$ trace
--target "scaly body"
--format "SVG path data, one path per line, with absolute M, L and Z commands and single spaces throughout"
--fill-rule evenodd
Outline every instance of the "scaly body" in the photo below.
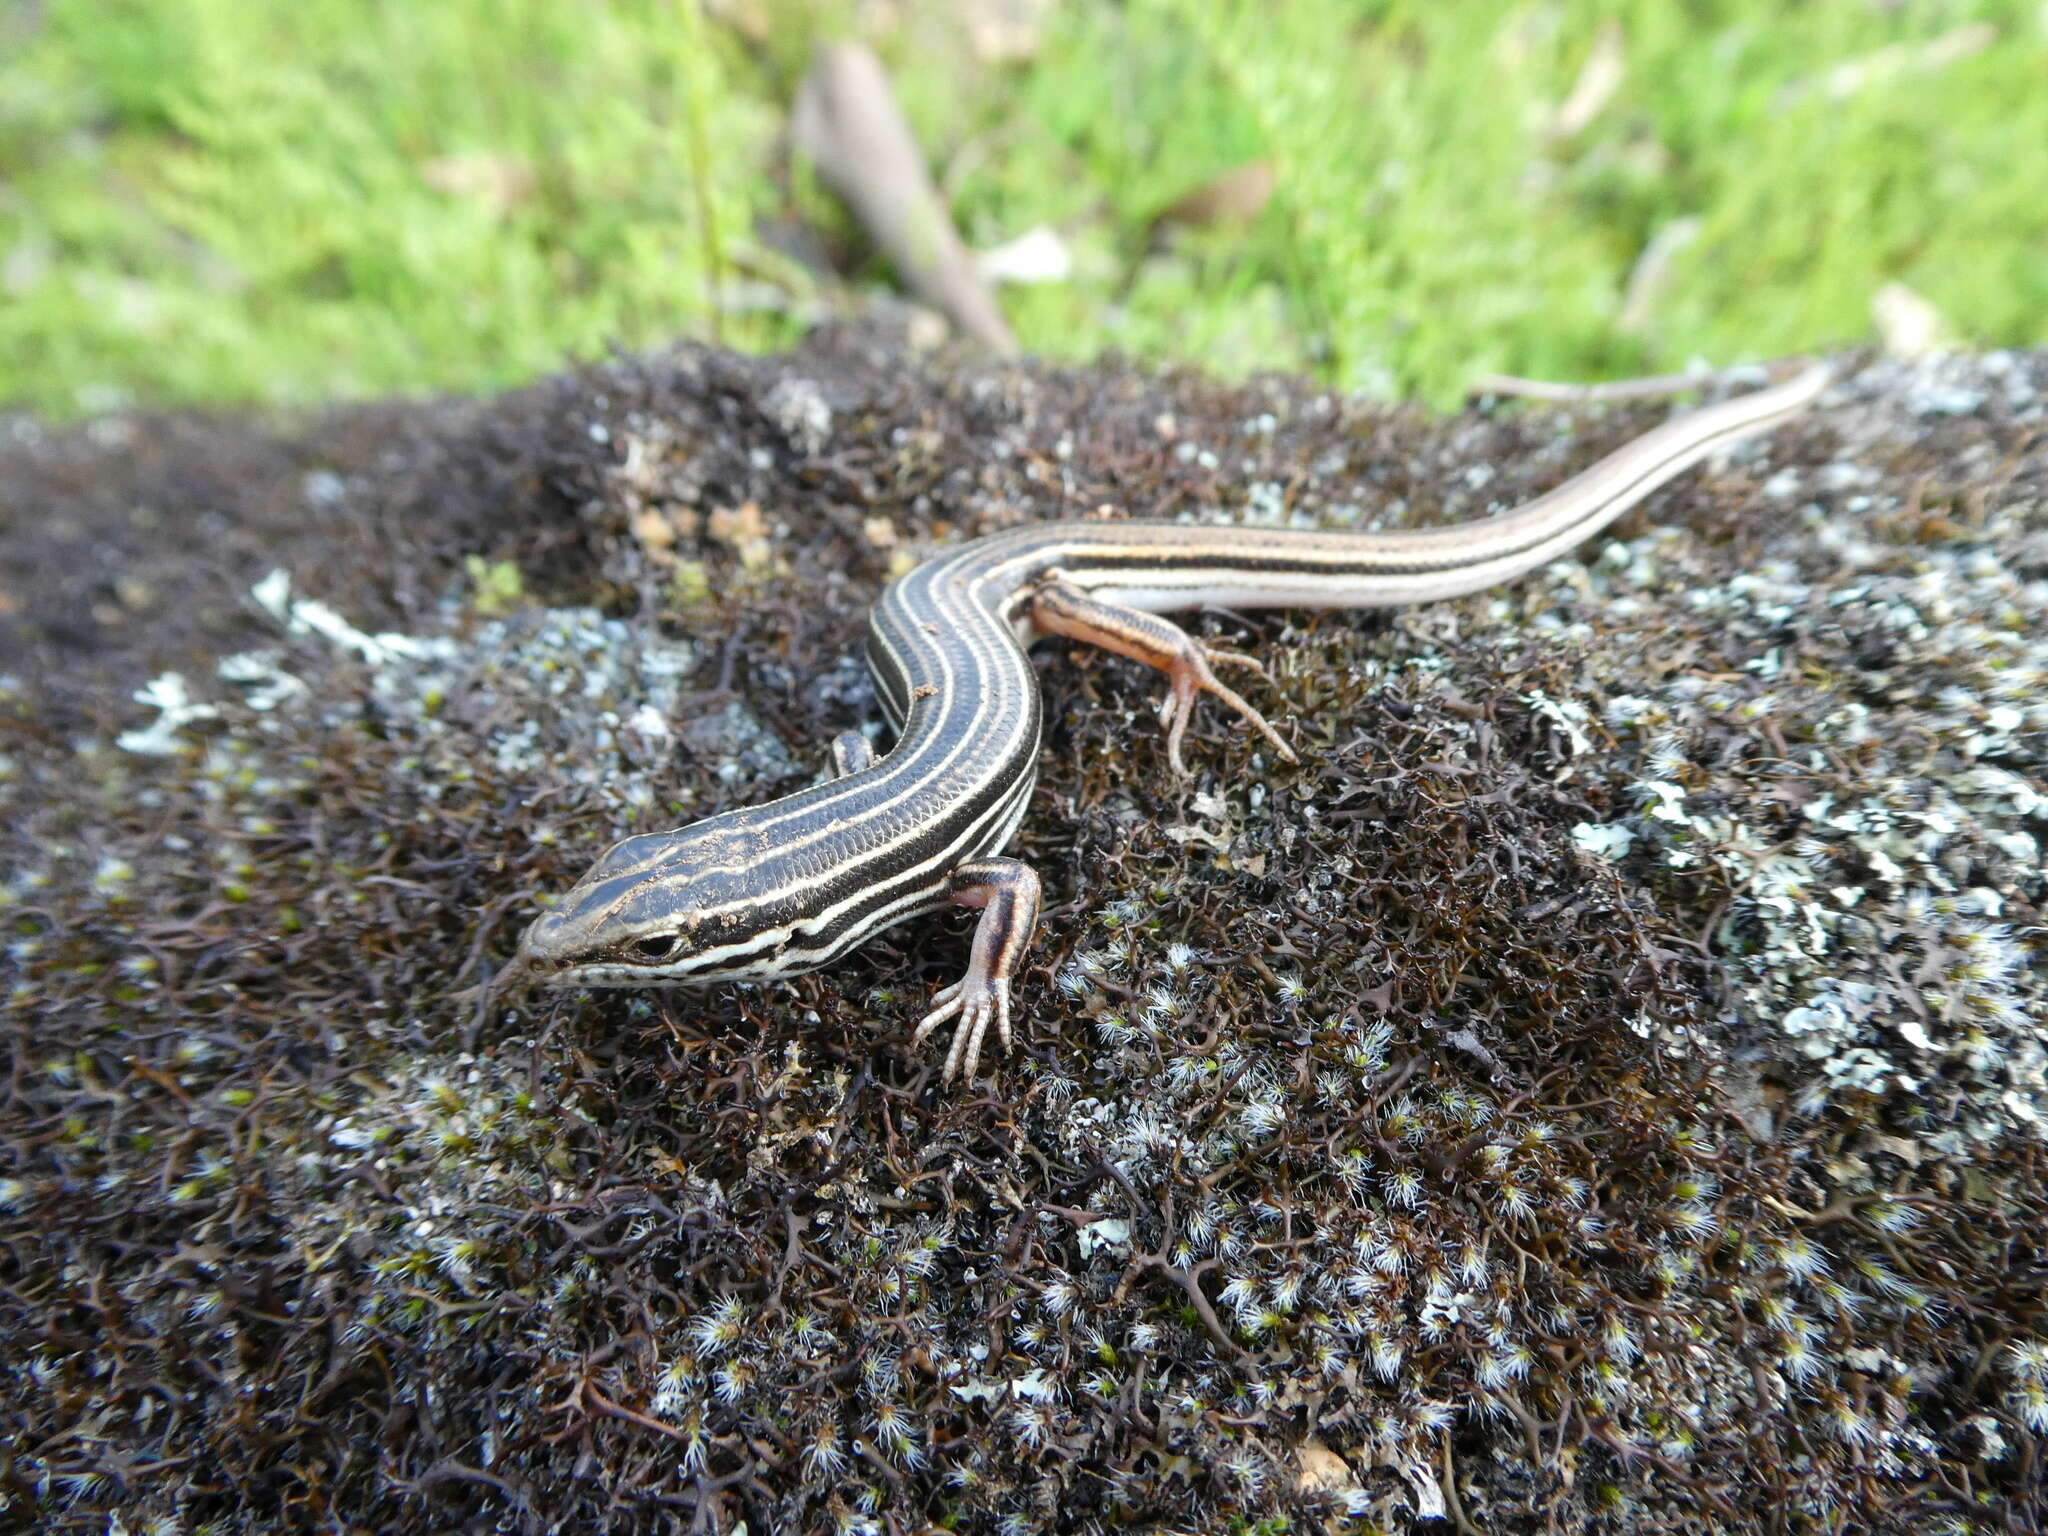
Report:
M 1829 375 L 1817 367 L 1784 384 L 1682 416 L 1642 436 L 1539 499 L 1505 515 L 1450 528 L 1365 535 L 1131 521 L 1070 521 L 1015 528 L 943 552 L 890 585 L 872 609 L 867 656 L 897 741 L 879 760 L 851 732 L 833 744 L 838 777 L 785 798 L 615 844 L 521 942 L 521 965 L 554 985 L 656 985 L 783 977 L 831 964 L 886 927 L 950 902 L 983 908 L 966 977 L 939 993 L 917 1036 L 956 1016 L 960 1020 L 945 1074 L 973 1073 L 989 1025 L 1009 1045 L 1009 981 L 1036 924 L 1040 884 L 1026 864 L 997 856 L 1017 829 L 1035 784 L 1043 711 L 1026 647 L 1051 633 L 1100 644 L 1166 671 L 1171 683 L 1163 711 L 1175 769 L 1188 713 L 1199 692 L 1219 695 L 1291 758 L 1289 749 L 1252 707 L 1216 679 L 1211 664 L 1250 662 L 1203 647 L 1158 613 L 1210 604 L 1236 608 L 1375 608 L 1453 597 L 1503 583 L 1558 558 L 1703 457 L 1788 419 L 1818 395 Z

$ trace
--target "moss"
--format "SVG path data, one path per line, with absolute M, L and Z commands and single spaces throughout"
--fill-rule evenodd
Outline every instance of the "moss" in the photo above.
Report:
M 497 617 L 516 609 L 523 601 L 525 596 L 522 576 L 517 565 L 509 561 L 489 562 L 473 554 L 465 559 L 465 569 L 473 586 L 472 607 L 482 617 Z M 429 696 L 429 708 L 438 708 L 438 701 Z
M 876 714 L 856 653 L 865 602 L 907 548 L 1085 507 L 1386 526 L 1472 515 L 1550 484 L 1648 419 L 1477 414 L 1433 424 L 1286 383 L 907 362 L 874 333 L 838 333 L 774 362 L 692 351 L 613 364 L 496 401 L 364 410 L 292 425 L 139 417 L 0 445 L 24 517 L 0 543 L 11 593 L 5 840 L 9 1065 L 0 1121 L 0 1341 L 7 1515 L 57 1531 L 175 1519 L 187 1528 L 726 1527 L 1396 1527 L 1427 1506 L 1489 1531 L 2025 1528 L 2043 1498 L 2044 1177 L 2025 1052 L 2039 997 L 2043 727 L 2025 677 L 2042 631 L 2040 358 L 1871 369 L 1812 421 L 1660 497 L 1658 518 L 1510 591 L 1396 616 L 1210 616 L 1204 626 L 1269 660 L 1298 768 L 1204 713 L 1181 787 L 1147 724 L 1155 683 L 1116 660 L 1050 651 L 1045 773 L 1019 845 L 1053 898 L 1021 990 L 1021 1052 L 977 1089 L 945 1092 L 908 1030 L 965 950 L 957 917 L 899 928 L 832 973 L 762 990 L 518 999 L 481 1010 L 473 994 L 529 917 L 611 838 L 806 783 L 832 735 Z M 172 670 L 213 714 L 180 719 L 161 757 L 106 746 L 149 720 L 134 692 Z M 146 623 L 105 608 L 66 561 L 101 548 L 168 598 Z M 795 445 L 762 402 L 789 378 L 829 408 L 829 435 Z M 481 613 L 467 558 L 520 572 L 521 611 Z M 279 566 L 292 581 L 268 612 L 243 595 Z

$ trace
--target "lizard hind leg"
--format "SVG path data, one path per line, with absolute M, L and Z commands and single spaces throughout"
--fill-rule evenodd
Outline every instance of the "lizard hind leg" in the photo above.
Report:
M 1173 622 L 1157 615 L 1105 602 L 1068 583 L 1054 580 L 1041 585 L 1033 593 L 1028 615 L 1036 629 L 1102 647 L 1157 669 L 1167 675 L 1169 688 L 1160 708 L 1160 720 L 1167 730 L 1169 759 L 1178 776 L 1189 776 L 1180 748 L 1197 696 L 1205 692 L 1215 696 L 1261 733 L 1287 762 L 1297 761 L 1296 755 L 1257 709 L 1216 677 L 1215 665 L 1237 665 L 1267 676 L 1266 669 L 1256 659 L 1236 652 L 1205 646 Z

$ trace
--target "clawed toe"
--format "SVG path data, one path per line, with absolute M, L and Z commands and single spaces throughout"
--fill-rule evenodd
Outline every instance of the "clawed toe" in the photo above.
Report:
M 1206 660 L 1212 665 L 1238 666 L 1254 673 L 1268 683 L 1272 682 L 1271 672 L 1262 660 L 1252 655 L 1224 648 L 1203 646 L 1202 652 Z
M 1170 687 L 1159 712 L 1167 733 L 1170 765 L 1179 777 L 1190 776 L 1181 753 L 1181 743 L 1198 693 L 1209 692 L 1260 732 L 1287 763 L 1299 761 L 1296 754 L 1255 707 L 1217 678 L 1210 662 L 1225 658 L 1243 663 L 1265 676 L 1265 670 L 1252 658 L 1194 648 L 1176 658 L 1169 667 Z
M 942 1070 L 942 1082 L 950 1083 L 957 1077 L 973 1079 L 990 1023 L 996 1024 L 998 1042 L 1005 1056 L 1011 1051 L 1011 1035 L 1008 992 L 1006 984 L 988 982 L 970 992 L 966 981 L 943 988 L 913 1034 L 913 1043 L 920 1043 L 936 1028 L 957 1016 L 958 1024 Z

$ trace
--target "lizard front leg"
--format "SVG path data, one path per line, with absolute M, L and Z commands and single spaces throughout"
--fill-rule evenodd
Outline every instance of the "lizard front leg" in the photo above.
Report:
M 989 1025 L 994 1022 L 1005 1055 L 1011 1046 L 1009 985 L 1012 975 L 1029 945 L 1042 902 L 1039 877 L 1028 865 L 1010 858 L 991 858 L 963 865 L 951 875 L 948 893 L 951 902 L 983 911 L 974 934 L 968 970 L 962 980 L 941 990 L 912 1037 L 918 1043 L 940 1025 L 957 1016 L 959 1023 L 943 1068 L 942 1081 L 949 1082 L 958 1074 L 972 1080 Z

